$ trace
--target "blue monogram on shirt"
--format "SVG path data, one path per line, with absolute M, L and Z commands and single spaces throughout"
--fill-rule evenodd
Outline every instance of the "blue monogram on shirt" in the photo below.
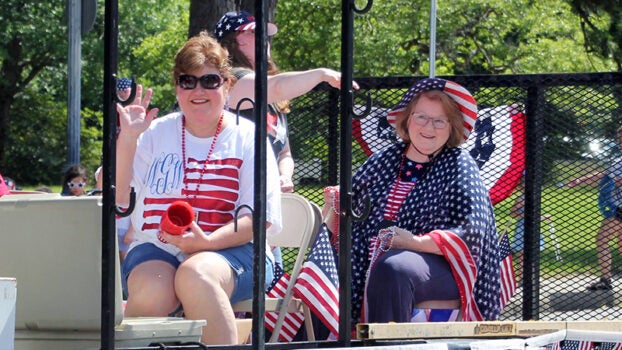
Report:
M 159 157 L 154 157 L 145 181 L 146 186 L 151 194 L 160 194 L 171 193 L 172 190 L 181 188 L 183 180 L 182 161 L 178 153 L 170 153 L 168 154 L 163 154 Z

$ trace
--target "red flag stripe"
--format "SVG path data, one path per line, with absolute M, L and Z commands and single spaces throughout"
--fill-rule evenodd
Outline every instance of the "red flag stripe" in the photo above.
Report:
M 319 289 L 314 288 L 311 290 L 316 290 L 315 294 L 323 296 L 331 298 L 326 302 L 330 302 L 335 305 L 338 305 L 338 291 L 332 287 L 331 281 L 323 274 L 318 274 L 315 268 L 320 269 L 313 264 L 314 263 L 310 263 L 302 269 L 297 282 L 307 283 L 316 282 Z
M 301 313 L 288 313 L 285 317 L 279 333 L 279 338 L 284 341 L 291 342 L 301 326 L 305 316 Z M 276 298 L 280 298 L 284 297 L 290 280 L 290 275 L 285 272 L 272 289 L 267 293 L 267 297 Z M 265 317 L 265 326 L 269 331 L 273 332 L 275 328 L 278 318 L 278 312 L 266 312 Z
M 435 241 L 450 264 L 461 295 L 461 310 L 463 315 L 464 321 L 481 321 L 483 318 L 474 299 L 473 290 L 477 272 L 473 259 L 468 248 L 461 238 L 448 231 L 435 230 L 429 234 Z
M 310 267 L 303 268 L 300 275 L 297 280 L 295 287 L 295 295 L 304 301 L 314 312 L 333 334 L 338 334 L 339 307 L 338 300 L 338 292 L 334 287 L 329 280 L 325 279 L 325 276 L 319 276 L 313 269 L 314 264 L 309 263 Z
M 508 255 L 502 262 L 501 267 L 501 308 L 503 309 L 507 304 L 516 291 L 516 285 L 514 271 L 513 272 L 512 256 Z

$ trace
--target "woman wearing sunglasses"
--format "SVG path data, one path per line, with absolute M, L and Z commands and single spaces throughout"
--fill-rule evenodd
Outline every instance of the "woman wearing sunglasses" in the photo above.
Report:
M 63 176 L 62 183 L 62 190 L 61 194 L 64 196 L 81 196 L 86 194 L 86 188 L 88 181 L 87 171 L 85 167 L 79 164 L 77 164 L 68 168 L 65 172 Z
M 147 110 L 152 93 L 149 88 L 143 97 L 142 86 L 138 85 L 135 103 L 125 107 L 118 105 L 121 129 L 117 141 L 117 204 L 123 206 L 128 204 L 130 185 L 136 190 L 136 206 L 132 215 L 135 239 L 122 265 L 124 288 L 128 296 L 125 314 L 129 316 L 164 316 L 177 313 L 182 309 L 186 318 L 208 320 L 201 339 L 205 344 L 234 344 L 238 339 L 231 303 L 252 297 L 253 269 L 252 218 L 248 209 L 254 207 L 254 125 L 249 120 L 239 119 L 224 109 L 226 97 L 235 82 L 226 51 L 209 35 L 203 33 L 188 40 L 175 56 L 173 74 L 176 95 L 181 111 L 154 120 L 158 110 Z M 280 193 L 276 162 L 272 153 L 268 153 L 266 181 L 266 225 L 268 235 L 280 231 Z M 193 207 L 196 219 L 184 233 L 177 236 L 161 230 L 160 221 L 170 204 L 180 199 Z M 266 284 L 273 278 L 273 257 L 267 250 L 266 267 Z M 237 230 L 234 230 L 234 217 L 238 208 Z

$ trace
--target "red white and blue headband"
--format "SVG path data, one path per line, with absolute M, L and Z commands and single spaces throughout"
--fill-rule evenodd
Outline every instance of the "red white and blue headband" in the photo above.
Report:
M 390 124 L 395 127 L 396 116 L 403 112 L 408 105 L 412 100 L 414 96 L 422 92 L 433 90 L 440 90 L 446 94 L 455 101 L 463 117 L 464 133 L 463 137 L 466 140 L 473 129 L 476 121 L 478 112 L 477 108 L 477 104 L 470 92 L 460 85 L 452 81 L 436 78 L 427 78 L 417 82 L 409 88 L 400 101 L 393 109 L 389 111 L 387 119 Z

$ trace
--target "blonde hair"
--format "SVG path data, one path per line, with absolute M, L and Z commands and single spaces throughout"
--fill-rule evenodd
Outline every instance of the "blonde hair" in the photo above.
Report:
M 174 84 L 177 84 L 179 75 L 198 70 L 208 65 L 216 68 L 222 77 L 229 81 L 231 86 L 236 83 L 236 78 L 231 72 L 231 65 L 227 50 L 222 47 L 215 38 L 214 38 L 206 31 L 202 31 L 197 35 L 189 39 L 177 52 L 174 59 L 174 66 L 172 70 Z
M 417 94 L 400 114 L 396 115 L 396 119 L 395 124 L 397 133 L 402 140 L 407 143 L 411 142 L 408 132 L 408 120 L 411 113 L 422 96 L 432 100 L 436 100 L 442 103 L 444 112 L 445 112 L 448 118 L 451 129 L 448 141 L 447 141 L 446 145 L 451 148 L 461 145 L 464 141 L 464 125 L 462 113 L 459 109 L 457 104 L 453 99 L 443 92 L 439 90 L 428 90 Z

